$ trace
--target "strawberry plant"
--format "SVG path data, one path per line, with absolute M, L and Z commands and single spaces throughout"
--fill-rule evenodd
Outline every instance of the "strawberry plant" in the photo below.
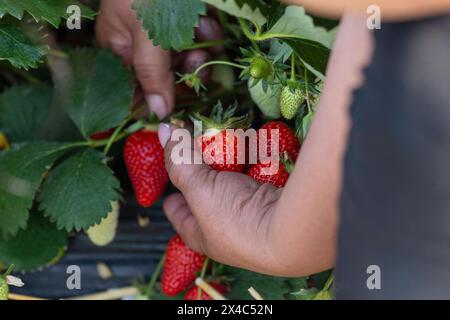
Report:
M 151 115 L 137 120 L 144 109 L 133 97 L 135 87 L 132 72 L 111 50 L 94 48 L 92 26 L 96 16 L 96 1 L 17 0 L 0 2 L 0 261 L 6 265 L 14 264 L 18 271 L 35 270 L 58 262 L 67 247 L 68 239 L 85 231 L 95 245 L 106 245 L 114 240 L 123 193 L 121 183 L 125 179 L 131 180 L 137 202 L 143 207 L 152 206 L 162 195 L 169 182 L 163 159 L 163 150 L 157 137 L 155 117 Z M 224 31 L 223 51 L 218 59 L 211 58 L 188 73 L 177 67 L 178 80 L 175 117 L 184 121 L 199 120 L 206 130 L 197 137 L 203 151 L 213 139 L 222 143 L 221 152 L 210 154 L 211 169 L 246 173 L 262 183 L 271 182 L 280 188 L 284 185 L 313 119 L 323 85 L 325 71 L 336 29 L 324 28 L 301 7 L 284 5 L 271 0 L 134 0 L 133 9 L 152 42 L 167 50 L 184 51 L 217 46 L 217 40 L 194 44 L 195 30 L 201 18 L 211 6 Z M 254 287 L 265 299 L 314 298 L 324 286 L 323 281 L 311 285 L 306 278 L 294 279 L 271 277 L 221 265 L 188 249 L 176 236 L 169 244 L 161 279 L 161 291 L 157 283 L 158 271 L 145 292 L 153 298 L 178 295 L 206 299 L 212 298 L 193 284 L 197 276 L 204 278 L 221 293 L 230 298 L 251 298 L 247 288 Z M 280 170 L 271 178 L 260 175 L 260 162 L 247 170 L 247 165 L 229 166 L 220 162 L 233 148 L 224 136 L 224 130 L 232 128 L 258 128 L 265 123 L 265 127 L 281 128 L 280 151 L 285 155 L 280 161 Z M 81 31 L 66 30 L 64 21 L 71 18 L 66 8 L 71 5 L 79 6 L 83 20 Z M 114 171 L 114 161 L 124 158 L 129 177 L 118 176 Z M 1 294 L 7 290 L 0 277 Z M 232 109 L 224 109 L 222 105 L 233 105 Z

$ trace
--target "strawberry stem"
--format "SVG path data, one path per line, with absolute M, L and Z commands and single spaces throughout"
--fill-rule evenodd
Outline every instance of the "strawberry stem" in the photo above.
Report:
M 334 275 L 333 272 L 327 280 L 322 290 L 320 291 L 328 291 L 333 283 L 334 281 Z
M 154 289 L 158 278 L 161 273 L 165 260 L 166 256 L 165 253 L 161 258 L 157 265 L 155 270 L 154 273 L 153 273 L 148 286 L 148 294 L 149 296 L 154 293 Z
M 187 46 L 181 49 L 180 51 L 192 50 L 197 49 L 202 49 L 216 46 L 220 45 L 224 45 L 226 42 L 225 40 L 221 39 L 220 40 L 216 40 L 206 41 L 198 43 L 193 44 L 189 46 Z
M 5 278 L 8 276 L 12 273 L 15 267 L 13 264 L 11 265 L 10 265 L 6 272 L 1 276 Z
M 305 83 L 305 87 L 306 97 L 307 105 L 309 113 L 312 113 L 312 109 L 310 104 L 309 93 L 308 84 L 307 69 L 305 65 L 304 71 Z
M 198 75 L 201 70 L 209 66 L 214 65 L 225 65 L 237 68 L 243 69 L 247 68 L 246 67 L 239 64 L 227 61 L 217 60 L 215 61 L 210 61 L 203 64 L 197 68 L 194 72 L 195 75 Z
M 138 115 L 144 111 L 146 107 L 144 106 L 140 106 L 140 107 L 133 111 L 122 123 L 119 127 L 117 127 L 107 142 L 103 152 L 104 156 L 108 154 L 113 144 L 121 139 L 117 139 L 117 138 L 122 136 L 119 136 L 119 135 L 128 123 L 132 120 Z M 125 137 L 129 134 L 127 133 L 126 133 Z
M 294 81 L 295 81 L 295 69 L 296 71 L 295 64 L 295 55 L 294 52 L 291 56 L 291 80 Z
M 206 274 L 207 267 L 210 261 L 210 258 L 208 257 L 207 256 L 204 262 L 201 270 L 200 277 L 201 279 L 205 279 L 204 278 Z M 201 287 L 198 287 L 197 298 L 199 301 L 201 298 L 202 291 Z

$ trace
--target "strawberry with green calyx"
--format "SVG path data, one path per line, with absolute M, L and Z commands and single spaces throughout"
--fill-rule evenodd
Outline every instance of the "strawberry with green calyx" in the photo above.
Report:
M 262 56 L 258 56 L 254 57 L 250 64 L 249 69 L 249 73 L 252 78 L 257 79 L 266 79 L 270 77 L 273 73 L 273 67 L 271 62 L 266 58 Z
M 297 81 L 293 80 L 288 80 L 286 85 L 282 86 L 280 97 L 280 108 L 282 116 L 286 119 L 289 120 L 293 119 L 299 111 L 301 106 L 305 101 L 305 97 Z
M 209 165 L 212 169 L 219 171 L 244 172 L 246 167 L 246 163 L 239 163 L 240 160 L 245 162 L 247 151 L 247 144 L 244 150 L 239 150 L 238 145 L 239 140 L 237 136 L 233 131 L 227 133 L 227 129 L 241 129 L 246 130 L 249 126 L 249 120 L 247 115 L 238 117 L 233 117 L 237 107 L 237 102 L 225 110 L 220 102 L 212 110 L 210 117 L 208 117 L 195 113 L 190 117 L 194 124 L 202 123 L 202 132 L 196 134 L 196 141 L 201 149 L 204 162 Z
M 164 150 L 159 141 L 157 130 L 157 126 L 148 125 L 145 129 L 135 132 L 128 137 L 124 149 L 124 159 L 128 174 L 134 189 L 137 201 L 142 207 L 150 207 L 161 197 L 169 180 L 168 174 L 165 168 L 164 154 Z
M 179 235 L 175 235 L 169 242 L 167 246 L 161 279 L 161 283 L 162 291 L 168 296 L 175 296 L 188 288 L 194 281 L 196 277 L 196 273 L 200 272 L 203 266 L 206 256 L 196 252 L 189 248 L 183 241 Z
M 275 71 L 276 67 L 273 61 L 259 51 L 245 49 L 241 48 L 241 52 L 244 57 L 238 61 L 247 65 L 240 74 L 240 78 L 243 80 L 252 79 L 253 81 L 253 85 L 255 85 L 261 80 L 268 80 L 273 79 L 275 75 Z
M 118 223 L 119 214 L 120 208 L 118 201 L 112 201 L 111 204 L 112 209 L 104 219 L 100 223 L 89 228 L 86 232 L 91 242 L 98 246 L 105 246 L 109 244 L 114 240 Z
M 281 121 L 272 121 L 263 125 L 258 131 L 258 157 L 262 155 L 259 149 L 263 147 L 263 143 L 259 139 L 262 137 L 267 137 L 267 141 L 265 147 L 267 148 L 266 153 L 268 157 L 273 157 L 281 160 L 272 160 L 277 162 L 276 164 L 269 162 L 265 162 L 258 158 L 258 163 L 251 166 L 247 174 L 248 175 L 260 183 L 270 183 L 279 188 L 284 187 L 289 177 L 289 174 L 293 171 L 294 165 L 299 153 L 301 146 L 298 139 L 295 134 L 288 125 Z M 278 158 L 273 154 L 272 147 L 276 148 L 281 156 Z M 273 141 L 274 137 L 272 135 L 273 131 L 276 131 L 278 136 L 278 141 Z M 265 130 L 265 135 L 261 133 Z
M 269 183 L 273 185 L 278 188 L 283 188 L 287 182 L 290 174 L 294 168 L 294 164 L 286 152 L 280 161 L 278 161 L 278 166 L 273 166 L 272 162 L 266 163 L 259 163 L 251 166 L 247 174 L 247 175 L 251 177 L 258 182 L 262 184 Z
M 278 151 L 281 156 L 285 153 L 295 162 L 300 151 L 301 145 L 297 137 L 291 128 L 285 123 L 281 121 L 270 121 L 265 124 L 258 130 L 258 146 L 262 147 L 263 145 L 259 140 L 261 136 L 267 138 L 266 149 L 267 156 L 272 156 L 272 146 L 278 147 Z M 274 141 L 272 135 L 272 131 L 278 132 L 278 141 Z M 265 136 L 262 131 L 266 132 Z M 259 155 L 261 152 L 259 150 Z

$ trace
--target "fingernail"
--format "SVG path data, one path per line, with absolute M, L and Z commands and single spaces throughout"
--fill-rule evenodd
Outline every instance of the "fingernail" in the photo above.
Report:
M 158 135 L 160 143 L 163 147 L 163 149 L 166 145 L 170 137 L 171 133 L 170 127 L 168 124 L 162 123 L 159 126 L 158 131 Z
M 168 108 L 165 99 L 160 95 L 148 95 L 146 98 L 147 103 L 150 109 L 150 111 L 155 113 L 159 119 L 163 119 L 167 114 Z

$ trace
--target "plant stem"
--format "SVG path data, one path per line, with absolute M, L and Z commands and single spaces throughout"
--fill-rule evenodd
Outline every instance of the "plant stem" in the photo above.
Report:
M 227 42 L 226 41 L 222 39 L 218 40 L 214 40 L 197 43 L 193 44 L 182 49 L 182 51 L 189 50 L 200 49 L 212 47 L 216 46 L 223 45 Z
M 161 273 L 165 260 L 166 255 L 164 254 L 161 258 L 157 265 L 155 270 L 154 273 L 153 273 L 148 286 L 149 292 L 148 290 L 150 296 L 154 291 L 154 288 L 156 284 L 156 282 L 158 278 Z
M 118 141 L 121 139 L 116 140 L 119 136 L 120 133 L 129 122 L 137 115 L 143 111 L 144 107 L 142 106 L 141 106 L 131 113 L 122 123 L 119 127 L 117 127 L 109 139 L 104 149 L 103 154 L 106 155 L 108 154 L 111 148 L 113 143 Z M 126 136 L 129 134 L 127 133 L 128 134 L 124 136 Z
M 334 275 L 333 272 L 327 280 L 322 290 L 320 291 L 328 291 L 332 284 L 333 284 L 334 280 Z
M 241 29 L 246 37 L 250 40 L 254 49 L 258 52 L 260 51 L 258 46 L 255 41 L 255 37 L 259 36 L 260 32 L 260 30 L 259 26 L 255 25 L 256 31 L 257 29 L 257 34 L 256 36 L 252 33 L 248 27 L 247 21 L 241 18 L 239 18 L 238 21 L 241 28 Z
M 304 73 L 305 81 L 305 85 L 306 97 L 307 105 L 309 113 L 313 112 L 310 104 L 309 93 L 308 84 L 307 69 L 305 65 Z
M 201 65 L 194 71 L 194 74 L 198 75 L 199 72 L 203 69 L 209 66 L 214 65 L 225 65 L 237 68 L 243 69 L 247 68 L 246 67 L 236 63 L 234 63 L 227 61 L 218 60 L 216 61 L 211 61 Z
M 53 49 L 48 49 L 47 54 L 49 56 L 55 57 L 58 58 L 67 59 L 68 57 L 68 56 L 65 52 Z
M 12 263 L 12 266 L 11 264 L 7 270 L 3 275 L 5 277 L 9 276 L 13 271 L 15 267 Z
M 291 80 L 294 81 L 295 81 L 295 69 L 296 71 L 295 64 L 295 55 L 296 54 L 292 53 L 291 58 Z
M 207 267 L 210 261 L 210 258 L 208 257 L 207 256 L 203 264 L 200 276 L 201 279 L 204 279 L 206 273 Z M 198 289 L 197 296 L 197 300 L 200 300 L 201 298 L 202 290 L 199 286 Z
M 253 40 L 258 41 L 263 41 L 275 38 L 282 38 L 301 39 L 306 39 L 297 35 L 286 34 L 276 33 L 266 33 L 261 35 L 256 35 L 252 36 Z

